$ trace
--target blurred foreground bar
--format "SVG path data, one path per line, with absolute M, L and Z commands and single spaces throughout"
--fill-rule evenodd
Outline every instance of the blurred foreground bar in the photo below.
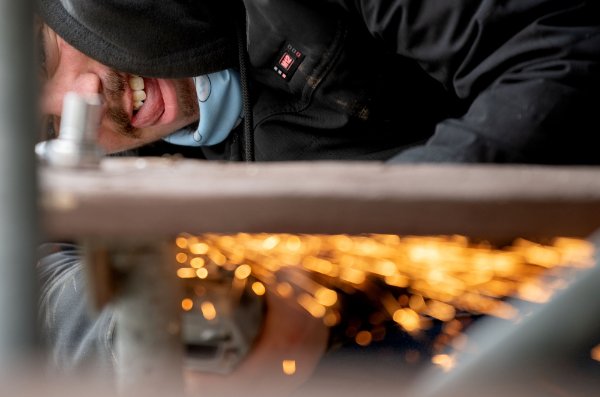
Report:
M 35 77 L 33 57 L 33 2 L 23 1 L 0 0 L 0 135 L 2 139 L 0 143 L 0 377 L 18 368 L 35 355 L 36 304 L 37 306 L 35 265 L 37 242 L 36 172 L 33 148 L 36 135 Z
M 586 237 L 600 227 L 600 178 L 596 168 L 511 166 L 437 166 L 425 165 L 403 166 L 374 163 L 327 162 L 239 164 L 157 158 L 110 158 L 104 160 L 101 169 L 72 171 L 56 169 L 41 169 L 43 225 L 49 238 L 64 238 L 102 236 L 171 236 L 183 231 L 194 233 L 270 232 L 305 233 L 379 233 L 424 235 L 459 234 L 497 241 L 512 241 L 515 237 L 536 238 L 559 236 Z

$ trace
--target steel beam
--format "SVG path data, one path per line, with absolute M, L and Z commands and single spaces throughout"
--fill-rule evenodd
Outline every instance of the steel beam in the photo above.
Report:
M 404 166 L 369 163 L 303 163 L 237 164 L 211 163 L 204 161 L 157 159 L 114 159 L 105 159 L 100 169 L 82 172 L 48 169 L 42 171 L 44 223 L 46 231 L 54 237 L 118 235 L 123 236 L 173 235 L 184 231 L 192 233 L 208 232 L 381 233 L 429 235 L 436 234 L 458 234 L 500 240 L 521 237 L 537 238 L 561 236 L 586 237 L 600 226 L 600 180 L 597 168 L 512 166 Z

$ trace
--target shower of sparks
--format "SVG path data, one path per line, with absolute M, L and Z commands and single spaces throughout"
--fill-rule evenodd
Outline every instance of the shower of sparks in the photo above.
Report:
M 309 313 L 331 327 L 341 323 L 344 314 L 343 297 L 357 292 L 362 293 L 372 309 L 369 323 L 347 328 L 346 335 L 352 337 L 358 345 L 365 346 L 384 337 L 385 329 L 380 325 L 387 321 L 394 321 L 407 332 L 415 335 L 427 328 L 434 319 L 444 323 L 442 337 L 437 343 L 441 346 L 450 345 L 458 349 L 467 342 L 461 331 L 464 324 L 456 318 L 459 313 L 483 314 L 508 319 L 516 319 L 520 313 L 505 298 L 514 298 L 537 303 L 547 302 L 556 290 L 566 287 L 568 280 L 565 271 L 569 268 L 586 268 L 594 265 L 594 247 L 588 241 L 558 237 L 546 245 L 517 238 L 510 246 L 497 248 L 487 243 L 477 243 L 460 236 L 436 237 L 402 237 L 394 235 L 357 235 L 236 234 L 232 235 L 205 234 L 200 236 L 180 235 L 176 240 L 177 275 L 181 278 L 217 279 L 225 272 L 230 274 L 234 283 L 244 283 L 252 276 L 251 289 L 258 295 L 273 293 L 296 302 Z M 448 370 L 454 363 L 448 356 L 437 355 L 438 364 Z

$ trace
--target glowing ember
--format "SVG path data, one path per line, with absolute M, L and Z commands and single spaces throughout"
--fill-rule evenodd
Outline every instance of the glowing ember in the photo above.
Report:
M 592 349 L 591 354 L 592 359 L 600 362 L 600 345 L 597 345 L 596 347 Z
M 201 308 L 200 308 L 203 315 L 208 321 L 213 320 L 216 318 L 217 314 L 216 310 L 212 302 L 211 302 L 206 301 L 201 304 Z
M 445 354 L 437 354 L 439 355 L 435 355 L 432 359 L 433 364 L 440 366 L 445 372 L 447 372 L 454 368 L 455 364 L 455 358 L 449 355 Z
M 296 361 L 294 360 L 283 360 L 282 363 L 282 369 L 285 375 L 291 375 L 295 374 L 296 370 Z
M 193 303 L 192 299 L 186 298 L 182 300 L 181 304 L 182 308 L 184 311 L 188 311 L 192 309 L 193 307 Z
M 368 346 L 372 341 L 372 334 L 368 331 L 361 331 L 356 335 L 355 339 L 356 343 L 361 346 Z
M 256 281 L 258 282 L 254 282 L 251 287 L 254 293 L 257 295 L 261 296 L 265 294 L 266 293 L 266 289 L 263 283 Z

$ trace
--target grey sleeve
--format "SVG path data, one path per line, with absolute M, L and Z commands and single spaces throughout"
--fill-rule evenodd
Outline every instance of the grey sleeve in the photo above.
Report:
M 61 372 L 69 372 L 86 368 L 111 372 L 115 361 L 113 342 L 115 323 L 113 310 L 108 307 L 98 313 L 93 313 L 89 306 L 86 294 L 86 281 L 79 249 L 73 244 L 45 244 L 40 247 L 40 260 L 38 264 L 38 272 L 40 279 L 40 303 L 39 310 L 41 334 L 52 369 Z

